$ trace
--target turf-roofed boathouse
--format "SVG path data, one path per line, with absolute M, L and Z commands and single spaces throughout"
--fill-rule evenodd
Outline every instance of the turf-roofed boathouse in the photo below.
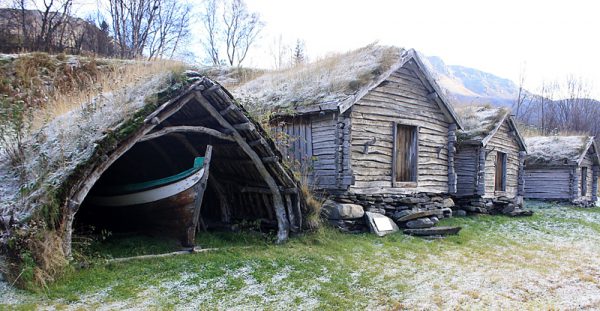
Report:
M 73 164 L 49 173 L 53 181 L 30 196 L 16 197 L 12 204 L 2 204 L 0 223 L 2 248 L 16 273 L 8 272 L 9 278 L 18 276 L 21 254 L 32 251 L 28 245 L 43 244 L 57 256 L 70 257 L 72 236 L 96 230 L 106 229 L 114 233 L 148 233 L 176 238 L 186 247 L 202 244 L 194 239 L 198 230 L 221 229 L 229 230 L 238 223 L 252 223 L 265 230 L 277 232 L 278 241 L 286 240 L 290 232 L 298 232 L 305 226 L 306 203 L 297 180 L 289 169 L 285 167 L 274 143 L 258 123 L 254 122 L 245 111 L 222 86 L 194 72 L 187 72 L 182 82 L 174 82 L 156 95 L 157 84 L 154 89 L 140 92 L 138 98 L 162 98 L 159 105 L 139 100 L 139 105 L 129 113 L 114 113 L 115 119 L 108 124 L 101 124 L 93 117 L 72 113 L 63 124 L 75 139 L 86 137 L 77 132 L 81 130 L 93 134 L 94 140 L 63 144 L 67 156 L 73 156 Z M 31 220 L 47 222 L 41 232 L 32 233 L 38 241 L 27 240 L 25 245 L 18 237 L 32 229 Z M 42 141 L 33 136 L 31 145 L 56 146 L 46 128 Z M 91 113 L 106 114 L 124 103 L 115 101 L 108 109 Z M 36 264 L 44 269 L 48 269 L 41 258 Z M 52 202 L 55 209 L 50 215 L 48 202 Z M 81 117 L 89 121 L 76 122 Z M 108 120 L 99 115 L 97 120 Z M 47 163 L 56 160 L 47 157 Z M 3 171 L 2 178 L 9 176 Z M 44 167 L 55 167 L 46 163 Z
M 260 221 L 263 228 L 278 229 L 278 239 L 282 241 L 286 239 L 290 230 L 296 232 L 301 230 L 304 204 L 298 185 L 290 170 L 285 168 L 281 161 L 282 157 L 262 128 L 248 117 L 244 110 L 223 87 L 206 78 L 195 76 L 196 81 L 181 94 L 161 106 L 145 118 L 144 125 L 108 155 L 106 161 L 97 164 L 74 190 L 69 200 L 80 217 L 76 225 L 85 224 L 120 231 L 141 230 L 159 231 L 179 237 L 185 246 L 193 246 L 195 234 L 199 229 L 224 228 L 242 220 L 249 221 Z M 160 196 L 156 189 L 166 189 L 161 184 L 173 185 L 174 182 L 193 175 L 195 170 L 204 170 L 197 183 L 190 181 L 188 186 L 190 193 L 179 194 L 169 201 L 156 201 Z M 103 192 L 114 190 L 118 194 L 112 197 L 102 196 Z M 140 189 L 155 196 L 148 198 L 140 197 Z M 126 200 L 121 205 L 117 200 Z
M 592 206 L 597 202 L 598 184 L 600 165 L 599 151 L 593 137 L 583 136 L 542 136 L 538 137 L 529 137 L 525 139 L 528 149 L 528 153 L 525 164 L 525 197 L 531 199 L 538 199 L 564 201 L 583 206 Z
M 524 163 L 527 150 L 525 143 L 513 119 L 508 110 L 501 108 L 494 108 L 486 106 L 461 106 L 456 110 L 462 121 L 464 129 L 457 132 L 457 152 L 455 158 L 455 167 L 457 175 L 457 191 L 455 195 L 457 207 L 473 213 L 502 213 L 510 215 L 515 215 L 519 214 L 523 205 L 524 185 Z
M 391 216 L 402 210 L 417 209 L 443 209 L 443 201 L 456 192 L 456 175 L 454 170 L 455 132 L 460 126 L 455 113 L 416 52 L 399 48 L 371 45 L 361 49 L 332 57 L 293 70 L 264 75 L 234 90 L 241 99 L 273 112 L 271 123 L 284 155 L 297 162 L 312 187 L 338 202 L 360 204 L 367 210 Z

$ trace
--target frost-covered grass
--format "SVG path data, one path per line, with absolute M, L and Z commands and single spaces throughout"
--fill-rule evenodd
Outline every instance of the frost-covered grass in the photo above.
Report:
M 460 235 L 439 240 L 428 240 L 396 234 L 381 238 L 371 235 L 345 235 L 328 229 L 294 238 L 287 244 L 279 246 L 269 243 L 265 237 L 258 234 L 202 234 L 198 237 L 203 247 L 219 247 L 218 251 L 156 259 L 134 261 L 107 265 L 98 260 L 88 268 L 72 271 L 48 288 L 37 293 L 26 293 L 13 290 L 0 283 L 0 302 L 21 307 L 40 306 L 61 309 L 170 309 L 228 309 L 241 310 L 264 309 L 484 309 L 595 309 L 600 307 L 600 208 L 580 209 L 543 203 L 527 202 L 537 213 L 529 218 L 510 218 L 502 216 L 488 216 L 446 219 L 441 224 L 463 226 Z M 115 251 L 114 245 L 107 250 Z

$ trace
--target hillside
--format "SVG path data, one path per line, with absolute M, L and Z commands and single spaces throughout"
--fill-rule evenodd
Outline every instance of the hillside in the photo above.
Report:
M 466 104 L 489 103 L 502 106 L 511 106 L 517 97 L 518 89 L 518 85 L 508 79 L 499 77 L 495 75 L 476 69 L 454 65 L 448 65 L 439 57 L 435 56 L 425 57 L 429 61 L 430 69 L 435 75 L 441 85 L 448 91 L 450 96 L 456 104 Z

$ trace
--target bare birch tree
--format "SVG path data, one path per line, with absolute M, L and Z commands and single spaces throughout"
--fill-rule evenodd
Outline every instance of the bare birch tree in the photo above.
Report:
M 213 66 L 219 66 L 220 64 L 219 48 L 220 42 L 220 36 L 221 30 L 219 26 L 219 21 L 217 16 L 218 10 L 218 5 L 217 0 L 206 0 L 205 12 L 201 16 L 202 24 L 205 31 L 207 39 L 202 42 L 206 53 L 208 56 Z
M 189 5 L 176 0 L 162 0 L 151 28 L 150 36 L 148 42 L 148 59 L 165 57 L 172 58 L 174 54 L 184 39 L 189 36 L 189 28 L 191 9 Z
M 254 43 L 263 26 L 258 13 L 253 13 L 249 12 L 245 3 L 241 0 L 232 0 L 224 7 L 223 17 L 226 51 L 229 65 L 233 66 L 235 64 L 240 65 L 245 59 L 250 48 Z
M 263 23 L 257 13 L 250 12 L 243 0 L 207 0 L 204 8 L 204 12 L 201 14 L 202 26 L 206 39 L 202 42 L 206 53 L 211 64 L 215 66 L 221 65 L 222 53 L 224 50 L 227 64 L 231 66 L 235 65 L 240 66 L 247 56 L 250 49 L 254 44 L 259 34 L 263 27 Z
M 119 47 L 120 56 L 124 58 L 133 58 L 142 56 L 147 43 L 154 20 L 157 16 L 161 1 L 157 0 L 109 0 L 109 10 L 112 20 L 113 35 Z

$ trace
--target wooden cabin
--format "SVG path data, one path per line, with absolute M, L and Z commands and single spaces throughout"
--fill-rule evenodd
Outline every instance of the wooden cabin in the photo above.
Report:
M 566 201 L 583 206 L 593 206 L 598 199 L 598 182 L 600 166 L 599 151 L 593 137 L 583 136 L 540 136 L 536 137 L 529 137 L 525 140 L 529 151 L 525 163 L 525 198 L 534 199 Z
M 371 45 L 354 51 L 334 56 L 306 65 L 279 72 L 264 75 L 243 85 L 234 91 L 237 97 L 251 107 L 272 113 L 271 123 L 281 150 L 290 161 L 295 161 L 313 188 L 341 202 L 354 203 L 389 214 L 396 210 L 410 207 L 429 208 L 440 208 L 442 200 L 456 191 L 456 175 L 454 171 L 455 133 L 461 124 L 449 103 L 417 53 L 413 50 Z
M 496 206 L 499 208 L 509 204 L 522 207 L 522 198 L 524 194 L 524 185 L 523 181 L 524 169 L 524 162 L 527 149 L 513 118 L 507 109 L 484 106 L 463 106 L 456 109 L 463 122 L 464 128 L 457 133 L 458 140 L 455 161 L 455 167 L 457 175 L 457 191 L 455 195 L 457 205 L 473 212 L 492 212 Z

